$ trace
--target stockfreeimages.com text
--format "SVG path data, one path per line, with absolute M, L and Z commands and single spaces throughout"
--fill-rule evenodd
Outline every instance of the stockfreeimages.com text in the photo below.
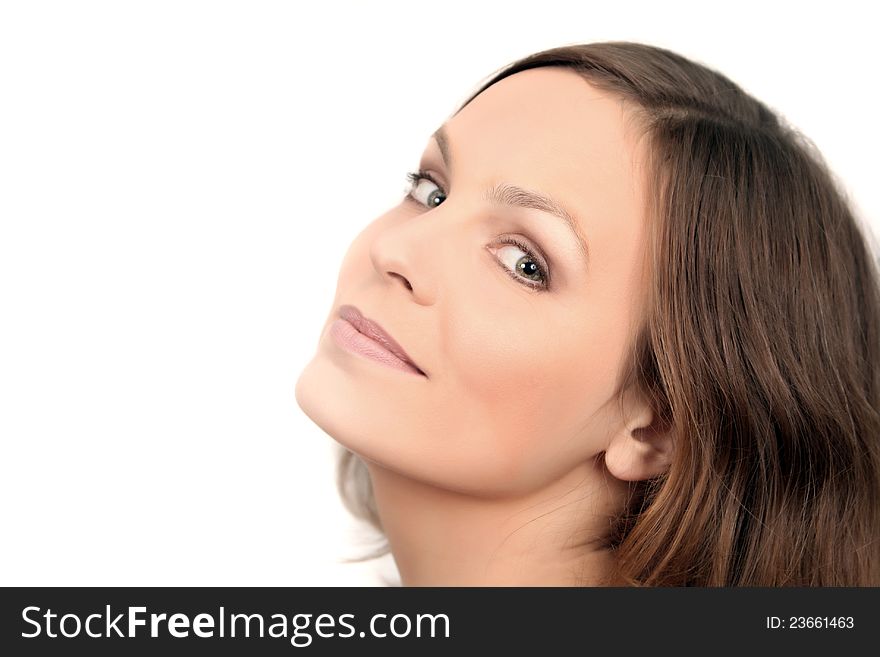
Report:
M 253 637 L 289 638 L 292 646 L 305 647 L 312 643 L 313 635 L 323 638 L 376 637 L 419 637 L 430 638 L 450 636 L 450 623 L 447 614 L 417 614 L 414 619 L 403 613 L 390 615 L 382 613 L 372 615 L 366 628 L 359 631 L 350 622 L 356 615 L 347 613 L 336 616 L 325 613 L 317 615 L 309 613 L 301 613 L 290 616 L 278 613 L 270 616 L 268 625 L 262 614 L 226 613 L 225 608 L 220 606 L 217 616 L 207 613 L 198 613 L 192 620 L 188 614 L 147 613 L 147 607 L 131 606 L 114 617 L 110 605 L 106 605 L 106 614 L 92 613 L 82 620 L 77 614 L 69 613 L 61 615 L 47 608 L 44 613 L 40 607 L 29 606 L 22 609 L 22 619 L 34 629 L 29 632 L 21 632 L 23 638 L 35 638 L 40 636 L 73 638 L 82 634 L 91 638 L 118 637 L 136 638 L 141 627 L 141 637 L 149 629 L 149 637 L 169 636 L 175 638 L 186 638 L 192 634 L 200 638 Z M 125 634 L 120 626 L 128 629 Z

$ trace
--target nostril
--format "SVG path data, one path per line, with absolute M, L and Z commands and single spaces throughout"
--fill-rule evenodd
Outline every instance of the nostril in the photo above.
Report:
M 392 276 L 400 278 L 409 291 L 412 291 L 413 288 L 406 278 L 397 273 L 391 272 Z

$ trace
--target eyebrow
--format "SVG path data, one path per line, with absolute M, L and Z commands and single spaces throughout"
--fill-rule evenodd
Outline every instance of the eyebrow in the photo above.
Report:
M 574 235 L 584 260 L 589 264 L 589 250 L 587 242 L 581 234 L 577 220 L 562 204 L 548 195 L 510 184 L 502 183 L 485 192 L 483 198 L 488 201 L 507 206 L 513 206 L 533 209 L 545 212 L 563 221 Z M 451 174 L 452 170 L 452 162 L 451 151 L 447 133 L 444 126 L 440 126 L 432 135 L 439 147 L 444 164 Z

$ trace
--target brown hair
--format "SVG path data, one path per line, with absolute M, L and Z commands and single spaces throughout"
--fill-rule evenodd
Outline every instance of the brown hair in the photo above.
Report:
M 463 103 L 459 111 L 489 86 L 515 73 L 536 67 L 559 66 L 575 71 L 596 87 L 617 95 L 631 107 L 649 144 L 646 210 L 651 235 L 645 255 L 649 301 L 619 378 L 618 396 L 632 385 L 646 394 L 662 423 L 673 430 L 675 455 L 670 469 L 658 478 L 633 484 L 631 499 L 610 538 L 623 578 L 634 586 L 880 586 L 880 279 L 867 225 L 861 225 L 814 144 L 722 74 L 668 50 L 644 44 L 618 41 L 565 46 L 534 53 L 499 70 Z M 339 490 L 348 509 L 382 531 L 366 468 L 358 456 L 343 448 L 337 470 Z M 363 560 L 389 552 L 386 544 Z

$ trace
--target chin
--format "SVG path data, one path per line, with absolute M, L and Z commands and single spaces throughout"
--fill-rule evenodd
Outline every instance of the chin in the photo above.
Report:
M 295 400 L 302 412 L 331 438 L 344 447 L 364 458 L 382 461 L 380 443 L 388 433 L 387 424 L 375 415 L 375 405 L 371 408 L 370 400 L 364 398 L 348 385 L 337 369 L 318 354 L 310 361 L 299 375 L 295 387 Z
M 379 388 L 364 385 L 364 379 L 345 371 L 329 356 L 319 351 L 300 373 L 295 385 L 296 404 L 308 418 L 332 439 L 367 462 L 420 482 L 466 494 L 489 495 L 507 493 L 521 481 L 521 458 L 514 452 L 504 452 L 496 440 L 486 440 L 477 435 L 451 446 L 447 440 L 435 445 L 437 437 L 457 433 L 460 426 L 457 419 L 447 431 L 434 430 L 432 439 L 425 431 L 424 414 L 419 411 L 403 412 L 408 404 L 398 396 L 390 396 Z M 499 453 L 510 457 L 499 459 Z
M 345 426 L 344 415 L 345 401 L 340 399 L 338 394 L 333 394 L 332 381 L 322 365 L 317 356 L 304 367 L 295 384 L 295 399 L 298 406 L 307 417 L 332 438 L 336 439 L 342 432 Z

